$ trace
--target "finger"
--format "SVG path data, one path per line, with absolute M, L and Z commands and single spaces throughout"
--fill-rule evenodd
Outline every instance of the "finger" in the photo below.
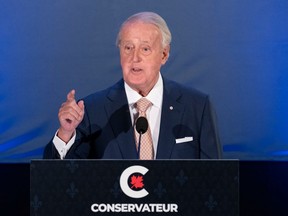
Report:
M 71 101 L 67 101 L 62 104 L 59 110 L 59 112 L 60 114 L 66 112 L 71 112 L 75 117 L 76 118 L 80 119 L 83 116 L 84 116 L 84 102 L 79 101 L 78 104 L 77 104 L 75 100 Z M 80 118 L 79 117 L 80 115 Z
M 66 121 L 70 123 L 77 121 L 77 115 L 76 117 L 73 113 L 69 112 L 65 112 L 61 114 L 60 117 L 61 119 Z
M 72 106 L 60 108 L 59 113 L 59 117 L 63 118 L 61 119 L 66 119 L 66 118 L 71 120 L 72 121 L 76 120 L 78 121 L 82 120 L 83 112 L 77 105 L 73 107 L 74 106 Z
M 80 100 L 77 104 L 79 108 L 83 111 L 84 111 L 85 105 L 84 106 L 84 101 L 82 100 Z
M 67 101 L 71 101 L 75 100 L 75 90 L 74 89 L 70 91 L 67 95 Z

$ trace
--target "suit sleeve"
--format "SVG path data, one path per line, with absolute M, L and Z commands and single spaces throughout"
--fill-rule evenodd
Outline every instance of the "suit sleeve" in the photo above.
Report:
M 43 158 L 44 159 L 60 159 L 60 156 L 52 141 L 52 139 L 46 146 L 44 149 Z
M 222 158 L 222 147 L 220 141 L 217 125 L 216 116 L 215 110 L 213 108 L 208 96 L 207 95 L 206 100 L 204 107 L 201 126 L 200 143 L 200 158 L 203 159 L 218 159 Z

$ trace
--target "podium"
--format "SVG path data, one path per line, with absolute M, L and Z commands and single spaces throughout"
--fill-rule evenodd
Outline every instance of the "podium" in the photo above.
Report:
M 36 216 L 67 215 L 71 216 L 114 215 L 141 215 L 196 216 L 239 215 L 239 160 L 155 160 L 151 161 L 131 160 L 32 160 L 30 167 L 30 216 Z

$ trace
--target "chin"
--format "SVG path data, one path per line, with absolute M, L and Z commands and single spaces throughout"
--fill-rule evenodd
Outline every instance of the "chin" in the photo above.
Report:
M 138 92 L 143 90 L 145 87 L 146 86 L 145 83 L 141 82 L 127 82 L 127 83 L 130 87 L 136 91 L 138 91 Z

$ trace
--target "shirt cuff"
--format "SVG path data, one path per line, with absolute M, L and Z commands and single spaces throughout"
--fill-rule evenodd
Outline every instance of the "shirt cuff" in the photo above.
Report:
M 74 143 L 76 138 L 76 134 L 75 131 L 72 137 L 69 141 L 70 142 L 66 143 L 57 136 L 58 132 L 58 130 L 57 130 L 54 136 L 53 141 L 54 145 L 57 150 L 59 154 L 61 159 L 64 159 L 67 153 Z

